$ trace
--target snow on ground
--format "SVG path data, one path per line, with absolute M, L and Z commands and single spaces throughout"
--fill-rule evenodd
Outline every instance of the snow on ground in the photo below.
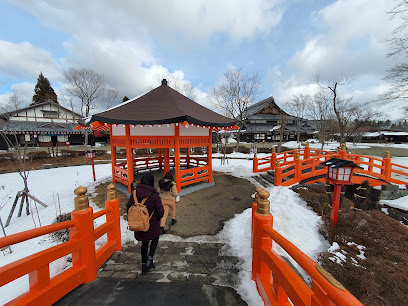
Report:
M 111 180 L 111 164 L 96 164 L 95 168 L 97 181 L 93 181 L 90 165 L 31 171 L 28 180 L 31 194 L 47 204 L 47 209 L 38 204 L 36 209 L 33 203 L 33 213 L 27 217 L 24 210 L 21 217 L 17 219 L 17 208 L 14 214 L 10 224 L 5 230 L 8 235 L 37 227 L 51 224 L 59 211 L 63 213 L 71 212 L 74 208 L 74 189 L 80 185 L 88 187 L 88 195 L 92 193 L 96 185 Z M 312 259 L 316 260 L 316 254 L 331 247 L 318 233 L 318 226 L 320 219 L 295 192 L 285 187 L 273 187 L 268 190 L 270 194 L 269 199 L 271 203 L 270 210 L 273 216 L 274 229 L 293 243 Z M 188 241 L 224 241 L 230 245 L 232 254 L 241 258 L 243 262 L 242 269 L 240 273 L 241 282 L 236 289 L 249 305 L 263 305 L 262 301 L 257 291 L 255 284 L 251 279 L 251 265 L 252 257 L 250 245 L 251 223 L 251 207 L 224 224 L 223 230 L 215 236 L 200 236 L 184 239 Z M 255 185 L 259 184 L 252 179 L 252 154 L 233 153 L 228 155 L 228 159 L 222 165 L 220 159 L 213 159 L 213 170 L 222 172 L 249 180 Z M 4 225 L 9 214 L 16 193 L 23 188 L 22 180 L 16 173 L 0 174 L 0 195 L 1 217 Z M 52 246 L 56 244 L 43 236 L 29 241 L 13 245 L 11 254 L 6 250 L 0 258 L 0 267 Z M 24 276 L 0 288 L 0 305 L 28 290 L 28 277 Z M 54 261 L 50 268 L 51 275 L 55 275 L 68 266 L 65 259 Z M 133 233 L 126 229 L 126 222 L 121 219 L 122 243 L 133 241 Z M 180 236 L 166 235 L 161 240 L 183 240 Z M 408 165 L 408 158 L 396 158 L 400 164 Z M 285 257 L 285 252 L 274 244 L 275 250 Z M 90 201 L 91 207 L 96 211 L 101 210 Z M 248 208 L 252 200 L 248 194 Z M 98 240 L 97 245 L 104 242 Z M 99 224 L 105 220 L 99 220 Z M 4 236 L 1 231 L 0 237 Z
M 372 144 L 365 144 L 363 143 L 355 144 L 348 142 L 347 141 L 346 146 L 349 150 L 354 149 L 365 149 L 369 148 L 374 145 Z M 323 150 L 337 150 L 339 146 L 339 143 L 334 141 L 328 141 L 330 142 L 325 142 L 325 144 L 323 148 Z M 308 140 L 309 144 L 310 149 L 321 149 L 321 143 L 315 140 Z M 291 141 L 283 144 L 283 146 L 284 146 L 291 149 L 298 149 L 299 145 L 299 143 L 295 141 Z M 304 148 L 304 144 L 299 147 Z M 408 144 L 407 147 L 408 149 Z
M 386 206 L 397 208 L 408 212 L 408 196 L 406 196 L 393 200 L 380 200 L 380 204 L 383 205 L 388 205 Z

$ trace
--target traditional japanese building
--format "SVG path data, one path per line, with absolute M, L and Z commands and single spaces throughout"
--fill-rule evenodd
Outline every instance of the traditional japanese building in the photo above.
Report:
M 167 81 L 163 80 L 161 85 L 142 96 L 134 98 L 108 110 L 92 115 L 88 120 L 94 130 L 110 130 L 110 136 L 112 167 L 112 178 L 114 183 L 118 182 L 127 186 L 129 193 L 134 177 L 135 171 L 156 168 L 162 169 L 164 173 L 174 166 L 177 189 L 180 193 L 181 187 L 204 181 L 212 183 L 212 131 L 236 129 L 235 120 L 225 117 L 206 108 L 186 97 L 168 86 Z M 135 155 L 135 148 L 150 148 L 157 149 L 157 156 L 151 157 L 139 157 Z M 126 148 L 126 162 L 120 162 L 116 161 L 116 151 L 117 147 Z M 206 156 L 197 157 L 190 155 L 190 149 L 195 147 L 205 148 Z M 181 155 L 181 151 L 185 151 L 185 155 Z
M 78 120 L 82 118 L 80 115 L 50 100 L 49 101 L 37 104 L 8 113 L 0 114 L 0 130 L 13 144 L 17 140 L 20 145 L 24 145 L 44 147 L 59 146 L 65 146 L 67 141 L 73 144 L 83 144 L 84 140 L 83 133 L 75 129 Z M 0 150 L 7 150 L 8 146 L 3 137 L 0 137 Z
M 282 120 L 285 121 L 283 132 L 283 141 L 296 140 L 297 131 L 296 124 L 298 118 L 289 114 L 281 109 L 275 102 L 273 97 L 270 97 L 248 107 L 244 113 L 244 124 L 241 139 L 247 142 L 260 142 L 264 141 L 269 142 L 275 142 L 280 141 L 280 132 Z M 301 119 L 300 137 L 302 141 L 312 136 L 314 129 L 307 124 L 307 120 Z

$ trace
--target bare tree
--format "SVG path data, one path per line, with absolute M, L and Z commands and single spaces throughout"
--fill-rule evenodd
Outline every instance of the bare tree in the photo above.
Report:
M 357 104 L 359 105 L 353 104 L 349 105 L 345 110 L 343 114 L 344 120 L 343 120 L 346 126 L 345 134 L 346 132 L 346 138 L 350 138 L 361 139 L 362 135 L 366 130 L 367 126 L 368 126 L 370 121 L 380 119 L 380 113 L 370 108 L 369 103 Z
M 83 68 L 79 69 L 71 68 L 64 73 L 65 80 L 71 85 L 65 89 L 71 95 L 79 99 L 81 104 L 80 110 L 82 117 L 89 117 L 90 111 L 98 106 L 98 99 L 104 95 L 105 91 L 105 84 L 103 75 L 101 75 L 92 70 Z M 85 142 L 84 147 L 85 151 L 87 150 L 88 140 L 88 130 L 85 130 Z
M 342 144 L 345 140 L 346 121 L 349 119 L 344 115 L 348 111 L 348 107 L 352 98 L 346 99 L 340 99 L 338 95 L 339 86 L 347 85 L 351 82 L 351 78 L 346 76 L 341 78 L 340 81 L 336 80 L 332 81 L 328 81 L 328 85 L 326 87 L 320 84 L 319 76 L 316 76 L 316 81 L 318 85 L 322 88 L 328 89 L 331 94 L 331 110 L 334 114 L 336 120 L 338 132 L 340 133 L 340 138 L 339 140 Z
M 281 151 L 282 146 L 284 138 L 284 133 L 286 129 L 287 117 L 285 112 L 284 111 L 280 111 L 279 115 L 280 117 L 278 124 L 280 124 L 279 129 L 279 133 L 280 139 L 279 137 L 279 142 L 277 150 L 277 153 L 280 153 Z
M 395 28 L 394 28 L 391 34 L 391 38 L 387 40 L 390 47 L 390 51 L 386 56 L 391 57 L 398 54 L 407 52 L 408 48 L 408 37 L 406 33 L 406 30 L 408 26 L 408 0 L 401 0 L 395 5 L 391 11 L 387 12 L 390 16 L 390 20 L 398 19 L 399 18 L 402 22 Z
M 400 0 L 393 8 L 391 11 L 387 12 L 390 16 L 390 20 L 399 20 L 401 21 L 399 25 L 392 30 L 391 37 L 387 40 L 390 50 L 386 57 L 394 57 L 408 53 L 408 37 L 407 33 L 408 21 L 408 0 Z M 391 88 L 384 94 L 380 96 L 380 100 L 392 102 L 397 102 L 404 105 L 408 96 L 408 63 L 405 62 L 397 64 L 386 72 L 387 74 L 384 79 L 391 82 L 392 84 Z
M 4 115 L 9 117 L 16 111 L 21 108 L 24 102 L 21 99 L 18 91 L 17 90 L 13 90 L 13 92 L 9 99 L 7 104 L 3 106 L 1 104 L 0 107 L 0 113 L 4 113 Z
M 292 100 L 287 103 L 287 106 L 291 114 L 297 118 L 295 118 L 296 128 L 297 138 L 297 142 L 300 143 L 300 133 L 301 127 L 307 112 L 310 108 L 311 98 L 309 95 L 299 94 L 295 94 L 297 95 L 293 95 Z
M 321 150 L 323 150 L 325 142 L 328 136 L 327 133 L 329 129 L 329 121 L 331 112 L 330 111 L 330 105 L 331 99 L 329 94 L 324 90 L 320 90 L 319 92 L 315 93 L 309 105 L 310 108 L 309 111 L 311 117 L 314 121 L 315 125 L 321 145 Z
M 387 75 L 383 78 L 392 83 L 391 88 L 384 94 L 380 96 L 380 100 L 392 102 L 406 103 L 406 99 L 408 98 L 408 63 L 404 63 L 396 65 L 387 71 Z
M 241 68 L 228 69 L 224 74 L 224 79 L 221 84 L 211 90 L 210 99 L 215 105 L 217 107 L 223 110 L 224 114 L 229 117 L 236 119 L 238 123 L 237 124 L 239 128 L 236 134 L 236 139 L 237 141 L 236 148 L 240 147 L 239 146 L 241 130 L 245 120 L 244 115 L 247 108 L 254 102 L 257 97 L 259 88 L 260 78 L 258 74 L 248 75 L 243 72 Z
M 105 91 L 105 93 L 102 99 L 105 109 L 108 109 L 115 105 L 119 104 L 120 100 L 118 99 L 119 95 L 119 91 L 116 89 L 107 88 Z
M 160 83 L 162 79 L 166 79 L 168 82 L 168 86 L 179 92 L 192 100 L 195 100 L 196 98 L 194 94 L 193 88 L 190 82 L 185 80 L 181 79 L 179 75 L 174 73 L 166 72 L 166 73 L 155 75 L 155 79 Z
M 10 213 L 5 226 L 8 226 L 19 199 L 21 200 L 18 214 L 18 218 L 21 215 L 24 204 L 26 204 L 26 212 L 28 216 L 30 213 L 30 205 L 29 198 L 34 200 L 35 206 L 37 202 L 45 207 L 48 206 L 36 198 L 29 193 L 28 180 L 31 162 L 35 155 L 35 153 L 28 154 L 28 144 L 30 143 L 23 138 L 20 138 L 25 134 L 7 133 L 4 129 L 0 129 L 0 135 L 4 140 L 8 148 L 11 149 L 12 158 L 8 160 L 14 170 L 19 174 L 23 181 L 24 187 L 22 191 L 18 191 L 15 198 L 12 209 Z M 19 97 L 18 92 L 14 91 L 10 97 L 8 103 L 4 108 L 7 112 L 1 115 L 5 121 L 9 120 L 21 106 L 23 102 Z M 39 219 L 38 210 L 37 211 L 38 219 L 41 225 L 41 220 Z M 33 216 L 34 225 L 35 221 Z
M 350 84 L 350 77 L 344 77 L 339 81 L 329 81 L 329 84 L 326 88 L 320 85 L 317 77 L 317 81 L 320 87 L 331 93 L 330 94 L 330 112 L 332 112 L 334 120 L 336 123 L 336 129 L 335 133 L 339 133 L 340 135 L 339 139 L 340 143 L 344 143 L 346 139 L 352 136 L 362 128 L 367 121 L 375 119 L 379 117 L 379 113 L 370 108 L 370 102 L 364 103 L 352 103 L 352 98 L 343 99 L 339 98 L 339 94 L 338 92 L 339 86 Z M 321 100 L 324 101 L 328 101 L 327 98 Z

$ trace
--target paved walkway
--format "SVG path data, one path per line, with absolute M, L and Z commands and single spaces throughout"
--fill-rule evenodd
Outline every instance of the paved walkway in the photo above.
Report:
M 136 246 L 131 244 L 125 246 L 122 252 L 116 252 L 100 270 L 96 281 L 81 286 L 56 303 L 56 305 L 167 305 L 247 305 L 232 287 L 236 287 L 238 280 L 238 271 L 239 259 L 228 254 L 227 246 L 222 243 L 206 242 L 183 242 L 161 241 L 155 255 L 155 268 L 145 275 L 141 275 L 140 244 Z
M 164 235 L 160 240 L 154 259 L 156 268 L 151 270 L 147 275 L 141 275 L 140 245 L 129 244 L 124 247 L 122 252 L 116 252 L 98 272 L 98 279 L 90 283 L 82 285 L 60 300 L 54 305 L 164 305 L 168 306 L 177 305 L 247 305 L 233 288 L 237 287 L 239 267 L 239 259 L 229 254 L 228 245 L 218 241 L 194 242 L 180 242 L 168 241 L 172 236 Z M 220 173 L 214 173 L 215 186 L 200 190 L 183 196 L 178 204 L 176 217 L 178 221 L 176 225 L 169 227 L 170 215 L 167 224 L 168 233 L 183 238 L 193 237 L 201 235 L 215 235 L 222 229 L 225 222 L 251 206 L 252 202 L 251 194 L 255 192 L 255 186 L 246 180 L 237 178 Z M 154 173 L 157 182 L 162 173 Z

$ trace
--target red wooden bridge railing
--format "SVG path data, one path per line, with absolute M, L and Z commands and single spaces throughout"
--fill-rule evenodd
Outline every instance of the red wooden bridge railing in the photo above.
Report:
M 252 267 L 252 278 L 256 283 L 260 295 L 266 305 L 363 305 L 354 296 L 326 271 L 306 255 L 290 242 L 273 229 L 273 217 L 270 213 L 269 192 L 263 189 L 258 187 L 254 202 L 252 205 L 252 232 L 251 241 L 253 250 Z M 284 249 L 292 258 L 308 275 L 311 279 L 311 288 L 306 284 L 280 255 L 275 252 L 272 248 L 272 243 L 276 243 Z
M 305 149 L 288 151 L 278 154 L 273 150 L 270 156 L 259 158 L 255 155 L 253 161 L 253 172 L 257 173 L 271 170 L 275 171 L 275 186 L 288 186 L 308 179 L 317 178 L 309 183 L 319 180 L 323 180 L 327 170 L 326 166 L 322 168 L 320 164 L 332 157 L 351 160 L 364 169 L 357 169 L 353 177 L 353 182 L 360 183 L 365 180 L 369 181 L 371 186 L 377 186 L 389 183 L 400 184 L 404 185 L 408 184 L 408 167 L 392 163 L 389 152 L 386 152 L 385 158 L 381 159 L 370 156 L 347 153 L 344 143 L 338 152 L 325 151 L 321 150 L 311 150 L 307 142 Z
M 69 229 L 69 241 L 65 242 L 6 265 L 0 268 L 0 286 L 3 286 L 24 275 L 29 275 L 29 291 L 8 302 L 6 305 L 50 305 L 81 284 L 95 280 L 97 276 L 97 271 L 102 265 L 114 252 L 122 250 L 120 225 L 119 202 L 115 195 L 114 184 L 109 184 L 108 189 L 108 194 L 104 209 L 95 213 L 88 203 L 87 188 L 80 186 L 75 191 L 75 210 L 71 214 L 72 220 L 42 227 L 0 238 L 0 248 L 9 246 L 64 229 Z M 50 263 L 72 253 L 72 266 L 52 278 L 50 276 Z M 108 240 L 99 248 L 95 250 L 95 241 L 106 234 Z M 94 220 L 106 215 L 106 222 L 94 229 Z

